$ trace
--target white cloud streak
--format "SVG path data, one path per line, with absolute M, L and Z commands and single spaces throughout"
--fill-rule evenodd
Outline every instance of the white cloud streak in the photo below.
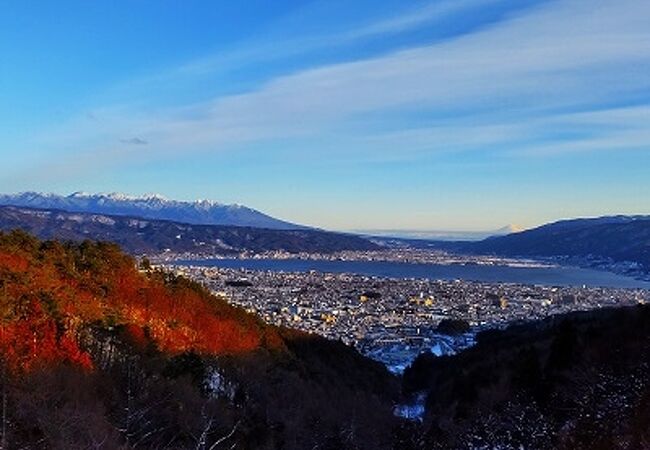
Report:
M 225 71 L 246 64 L 262 64 L 267 61 L 293 57 L 304 54 L 353 44 L 361 40 L 386 37 L 387 35 L 404 33 L 430 26 L 464 12 L 468 12 L 474 9 L 485 8 L 502 2 L 504 0 L 439 0 L 421 7 L 408 10 L 392 18 L 369 23 L 352 30 L 331 34 L 293 37 L 289 39 L 258 41 L 251 42 L 242 48 L 238 48 L 197 60 L 181 66 L 164 75 L 171 78 L 195 75 L 204 75 L 216 71 Z
M 485 8 L 501 2 L 501 0 L 445 0 L 432 3 L 390 19 L 377 22 L 347 33 L 341 35 L 337 40 L 344 41 L 372 37 L 403 32 L 418 28 L 463 12 L 468 12 L 473 9 Z
M 381 57 L 315 68 L 279 77 L 250 92 L 220 98 L 183 108 L 144 113 L 106 110 L 92 113 L 99 119 L 63 129 L 59 139 L 47 138 L 59 146 L 63 139 L 70 148 L 102 149 L 103 142 L 114 142 L 124 136 L 136 135 L 150 143 L 145 150 L 154 156 L 181 154 L 188 151 L 221 151 L 237 145 L 298 137 L 314 137 L 355 124 L 358 135 L 349 137 L 352 145 L 361 137 L 369 142 L 401 135 L 431 151 L 449 148 L 478 149 L 483 145 L 522 143 L 522 153 L 547 154 L 594 150 L 604 151 L 649 146 L 650 138 L 646 130 L 648 107 L 619 109 L 602 106 L 612 102 L 624 102 L 650 91 L 650 26 L 650 3 L 645 0 L 567 0 L 551 3 L 478 32 L 441 43 L 397 52 Z M 376 131 L 378 117 L 438 113 L 443 116 L 445 111 L 455 111 L 453 118 L 434 119 L 422 130 L 398 129 L 394 134 Z M 581 117 L 581 125 L 601 126 L 600 133 L 550 146 L 527 142 L 556 127 L 570 127 Z M 396 31 L 447 12 L 434 8 L 424 18 L 406 16 L 359 31 L 362 35 Z M 582 116 L 557 111 L 585 110 Z M 542 117 L 526 125 L 521 122 Z M 476 120 L 485 122 L 477 128 Z

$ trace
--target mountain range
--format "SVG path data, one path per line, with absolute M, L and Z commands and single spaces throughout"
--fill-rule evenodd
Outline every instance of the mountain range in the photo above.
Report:
M 569 263 L 612 270 L 633 275 L 650 273 L 650 216 L 639 215 L 629 216 L 622 215 L 564 220 L 523 231 L 512 225 L 490 233 L 474 233 L 471 237 L 459 234 L 409 234 L 395 238 L 395 233 L 369 233 L 362 236 L 322 231 L 283 221 L 242 205 L 227 205 L 205 200 L 190 202 L 170 200 L 158 195 L 135 197 L 122 194 L 96 194 L 76 193 L 66 196 L 28 192 L 14 195 L 0 195 L 0 229 L 21 228 L 42 238 L 106 240 L 116 242 L 132 254 L 149 254 L 167 251 L 207 254 L 225 254 L 246 251 L 331 252 L 345 250 L 370 250 L 393 245 L 440 249 L 455 252 L 516 257 L 551 258 Z
M 510 257 L 546 257 L 572 260 L 578 263 L 582 261 L 594 266 L 612 264 L 627 265 L 645 272 L 650 272 L 650 216 L 639 215 L 629 216 L 619 215 L 601 217 L 564 220 L 544 225 L 536 228 L 502 236 L 491 237 L 477 242 L 438 242 L 434 245 L 446 250 L 477 254 L 491 254 Z
M 141 196 L 132 196 L 118 193 L 92 194 L 78 192 L 65 196 L 55 194 L 32 192 L 24 192 L 16 194 L 0 194 L 0 205 L 62 210 L 72 212 L 77 212 L 131 216 L 150 219 L 165 220 L 201 225 L 222 225 L 291 230 L 306 229 L 307 227 L 277 219 L 251 208 L 237 204 L 223 204 L 209 200 L 200 200 L 191 202 L 171 200 L 157 194 Z
M 73 212 L 51 209 L 40 209 L 11 206 L 0 206 L 0 230 L 22 229 L 43 239 L 56 239 L 82 241 L 86 239 L 115 242 L 130 254 L 191 253 L 204 255 L 233 254 L 245 251 L 260 252 L 268 251 L 307 252 L 325 253 L 346 250 L 377 250 L 377 245 L 359 236 L 312 229 L 292 229 L 288 230 L 220 225 L 201 225 L 118 215 Z

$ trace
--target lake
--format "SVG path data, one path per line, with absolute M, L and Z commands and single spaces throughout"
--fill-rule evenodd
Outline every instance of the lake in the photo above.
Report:
M 174 261 L 175 265 L 187 265 L 268 271 L 301 272 L 315 271 L 327 273 L 347 273 L 370 276 L 397 278 L 414 278 L 436 280 L 452 280 L 459 279 L 471 281 L 531 284 L 554 286 L 578 286 L 624 288 L 639 288 L 650 289 L 650 282 L 643 281 L 604 271 L 565 266 L 539 267 L 530 267 L 466 264 L 407 263 L 375 261 L 340 261 L 289 259 L 211 259 L 207 260 L 192 260 Z

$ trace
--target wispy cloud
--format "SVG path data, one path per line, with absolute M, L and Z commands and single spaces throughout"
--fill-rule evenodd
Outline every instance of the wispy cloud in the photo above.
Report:
M 334 39 L 338 42 L 404 32 L 422 27 L 463 12 L 470 13 L 474 10 L 492 6 L 496 4 L 502 3 L 502 0 L 443 0 L 412 9 L 398 16 L 373 23 L 347 33 L 343 33 Z
M 153 156 L 222 151 L 237 145 L 310 136 L 316 140 L 322 133 L 339 131 L 351 147 L 361 138 L 384 149 L 395 136 L 407 137 L 426 151 L 454 148 L 479 151 L 483 147 L 520 145 L 522 153 L 558 153 L 594 150 L 615 150 L 650 146 L 650 137 L 642 123 L 648 111 L 645 103 L 634 109 L 613 108 L 609 105 L 650 101 L 642 96 L 650 92 L 650 2 L 643 0 L 569 0 L 549 3 L 472 34 L 367 59 L 312 68 L 273 79 L 250 91 L 176 108 L 153 111 L 126 110 L 115 113 L 109 109 L 93 113 L 94 120 L 80 128 L 78 123 L 61 132 L 67 147 L 101 152 L 108 140 L 121 141 L 125 135 L 147 136 L 149 152 Z M 458 7 L 446 1 L 419 12 L 378 23 L 350 34 L 358 37 L 395 32 L 427 22 Z M 598 130 L 548 144 L 553 130 L 578 124 Z M 419 130 L 398 125 L 404 121 L 392 119 L 415 114 L 430 120 Z M 461 7 L 482 6 L 487 2 L 464 0 Z
M 302 56 L 316 54 L 325 50 L 341 49 L 371 40 L 382 40 L 384 45 L 389 44 L 391 35 L 413 32 L 425 28 L 437 28 L 446 21 L 454 19 L 461 14 L 471 15 L 472 12 L 505 4 L 507 0 L 438 0 L 423 5 L 407 7 L 392 17 L 367 22 L 348 30 L 339 30 L 335 32 L 285 36 L 281 34 L 277 37 L 260 40 L 259 38 L 244 42 L 232 48 L 227 48 L 210 55 L 141 78 L 130 80 L 119 89 L 142 89 L 149 85 L 173 85 L 177 83 L 190 82 L 192 78 L 208 77 L 216 74 L 239 70 L 243 67 L 264 65 L 276 61 L 299 58 Z M 528 9 L 521 5 L 514 9 Z M 550 0 L 538 0 L 543 3 Z
M 120 142 L 124 144 L 137 145 L 147 145 L 148 141 L 138 137 L 131 137 L 133 138 L 124 139 L 120 139 Z

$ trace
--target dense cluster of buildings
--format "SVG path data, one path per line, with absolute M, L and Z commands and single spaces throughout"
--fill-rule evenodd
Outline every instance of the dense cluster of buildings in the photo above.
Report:
M 399 371 L 423 350 L 430 350 L 438 354 L 448 354 L 472 344 L 475 332 L 487 328 L 499 327 L 514 322 L 540 319 L 550 315 L 616 305 L 630 305 L 650 301 L 650 294 L 647 290 L 582 287 L 555 287 L 532 285 L 459 281 L 435 281 L 423 279 L 396 279 L 347 274 L 332 274 L 316 272 L 301 273 L 200 267 L 196 266 L 168 266 L 172 270 L 200 282 L 230 302 L 258 315 L 268 323 L 295 328 L 315 333 L 353 345 L 365 354 L 383 362 L 392 370 Z M 452 335 L 440 333 L 437 326 L 444 318 L 466 321 L 471 327 L 471 332 Z
M 282 250 L 261 252 L 243 251 L 239 253 L 231 253 L 210 255 L 210 259 L 262 259 L 283 260 L 287 259 L 296 260 L 347 261 L 382 262 L 414 263 L 423 264 L 460 264 L 493 265 L 517 267 L 549 267 L 555 264 L 551 261 L 543 261 L 528 259 L 518 259 L 494 256 L 449 253 L 441 250 L 429 249 L 421 249 L 409 247 L 392 248 L 388 247 L 382 250 L 356 251 L 343 251 L 328 253 L 301 252 L 297 253 L 292 253 Z M 204 254 L 188 252 L 184 253 L 177 253 L 169 251 L 151 258 L 156 262 L 163 263 L 186 260 L 201 260 L 206 258 Z

